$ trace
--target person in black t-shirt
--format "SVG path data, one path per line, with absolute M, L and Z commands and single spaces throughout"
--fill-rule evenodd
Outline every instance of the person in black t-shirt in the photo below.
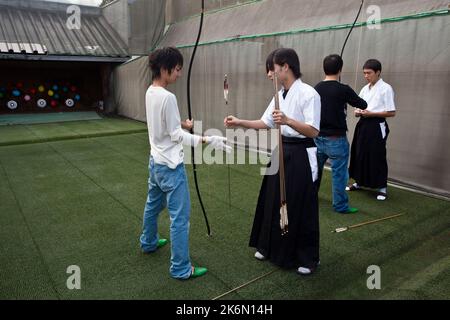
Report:
M 333 206 L 334 210 L 339 213 L 355 213 L 359 210 L 348 206 L 348 196 L 345 189 L 349 176 L 348 172 L 349 150 L 349 145 L 346 134 L 347 130 L 346 116 L 347 114 L 347 104 L 360 109 L 366 109 L 367 105 L 366 101 L 359 97 L 349 85 L 342 84 L 338 81 L 343 68 L 343 60 L 338 54 L 328 55 L 324 60 L 323 66 L 326 76 L 324 80 L 317 84 L 315 88 L 321 97 L 321 119 L 319 136 L 315 140 L 318 149 L 319 187 L 321 179 L 324 165 L 328 158 L 331 160 L 332 175 L 332 184 Z

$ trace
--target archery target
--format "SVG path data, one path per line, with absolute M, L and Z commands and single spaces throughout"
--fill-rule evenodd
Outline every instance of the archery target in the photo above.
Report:
M 12 100 L 10 101 L 8 101 L 7 106 L 10 110 L 14 110 L 17 109 L 18 105 L 18 103 L 16 101 Z
M 71 108 L 74 107 L 75 103 L 73 99 L 67 99 L 65 102 L 66 106 Z
M 42 99 L 39 99 L 37 102 L 37 106 L 40 108 L 44 108 L 48 105 L 47 104 L 46 100 Z

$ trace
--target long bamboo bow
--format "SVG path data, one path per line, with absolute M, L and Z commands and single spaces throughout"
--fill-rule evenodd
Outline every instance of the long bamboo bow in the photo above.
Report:
M 346 45 L 355 26 L 358 20 L 362 10 L 364 4 L 364 0 L 361 0 L 361 4 L 357 14 L 351 28 L 350 29 L 343 44 L 340 55 L 343 60 L 344 58 L 343 56 Z M 341 81 L 341 75 L 339 78 L 339 81 Z
M 350 30 L 344 42 L 341 52 L 341 57 L 343 56 L 346 45 L 349 38 L 358 20 L 364 4 L 364 0 L 361 0 L 361 4 L 358 12 Z
M 201 0 L 201 7 L 202 5 L 200 20 L 200 24 L 196 41 L 191 58 L 188 71 L 187 88 L 187 95 L 188 113 L 189 119 L 192 119 L 191 98 L 190 90 L 191 80 L 191 73 L 195 56 L 200 39 L 202 31 L 204 17 L 205 5 L 204 0 Z M 192 163 L 194 180 L 197 194 L 202 210 L 207 228 L 208 236 L 211 236 L 211 231 L 209 223 L 205 209 L 203 203 L 200 192 L 197 175 L 197 170 L 195 162 L 194 147 L 192 147 L 192 153 L 191 151 L 192 159 Z M 193 128 L 189 131 L 193 134 Z

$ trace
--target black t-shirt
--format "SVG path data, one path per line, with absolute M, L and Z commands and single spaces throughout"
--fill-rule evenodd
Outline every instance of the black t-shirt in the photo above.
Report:
M 320 136 L 345 136 L 347 129 L 346 117 L 347 113 L 347 103 L 354 107 L 362 109 L 366 109 L 367 105 L 366 101 L 358 96 L 350 86 L 341 83 L 337 81 L 322 81 L 314 87 L 321 97 L 321 111 Z

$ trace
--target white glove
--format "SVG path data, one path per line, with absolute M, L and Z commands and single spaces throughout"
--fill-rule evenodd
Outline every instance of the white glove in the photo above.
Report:
M 205 142 L 213 147 L 214 149 L 224 151 L 227 153 L 231 153 L 232 147 L 227 145 L 226 146 L 227 139 L 226 137 L 216 136 L 206 136 L 205 138 Z

